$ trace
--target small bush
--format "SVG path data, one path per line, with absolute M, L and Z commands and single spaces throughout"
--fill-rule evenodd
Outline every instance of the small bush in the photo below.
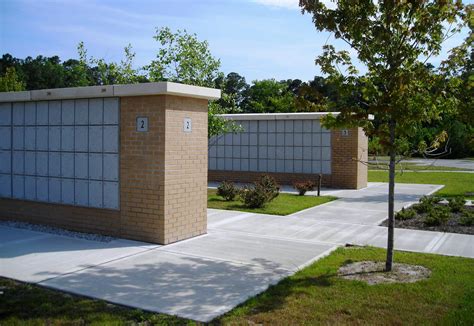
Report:
M 446 207 L 442 207 L 442 206 L 435 209 L 437 210 L 431 209 L 433 210 L 429 211 L 428 215 L 425 219 L 424 223 L 428 226 L 437 226 L 446 224 L 449 219 L 450 219 L 451 215 L 450 214 L 450 210 Z
M 303 182 L 295 182 L 294 181 L 293 186 L 297 191 L 298 189 L 298 194 L 301 196 L 305 194 L 308 191 L 312 191 L 315 189 L 316 185 L 316 183 L 312 181 L 305 181 Z
M 276 198 L 279 194 L 279 192 L 280 188 L 274 178 L 268 175 L 262 175 L 260 179 L 255 184 L 256 187 L 260 187 L 262 191 L 266 194 L 267 200 L 265 201 L 269 202 Z
M 474 224 L 474 212 L 471 212 L 466 210 L 462 212 L 464 213 L 463 214 L 459 221 L 459 224 L 465 226 L 473 226 Z
M 435 204 L 439 203 L 441 200 L 441 198 L 434 196 L 423 196 L 419 201 L 419 203 L 412 206 L 413 209 L 418 213 L 430 213 L 433 209 Z
M 240 199 L 244 204 L 246 207 L 251 208 L 260 208 L 264 206 L 267 201 L 267 194 L 263 191 L 261 187 L 251 187 L 245 186 L 240 190 L 239 195 Z
M 253 187 L 244 187 L 239 193 L 239 197 L 246 207 L 253 208 L 258 208 L 262 207 L 267 203 L 271 201 L 279 195 L 279 187 L 276 182 L 273 178 L 267 175 L 262 175 L 260 179 L 256 182 L 255 182 Z
M 464 198 L 460 197 L 453 197 L 455 198 L 451 198 L 447 201 L 449 201 L 448 205 L 452 212 L 455 213 L 459 212 L 463 209 L 466 202 Z
M 225 201 L 231 201 L 235 198 L 238 193 L 238 188 L 231 182 L 224 181 L 218 186 L 216 194 L 224 198 Z
M 411 208 L 406 209 L 402 208 L 402 210 L 398 212 L 395 216 L 395 219 L 400 220 L 407 220 L 415 218 L 417 214 L 415 210 Z

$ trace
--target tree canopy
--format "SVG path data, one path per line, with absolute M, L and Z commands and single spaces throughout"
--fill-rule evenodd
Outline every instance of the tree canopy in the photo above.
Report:
M 323 1 L 313 0 L 300 0 L 301 12 L 311 14 L 316 30 L 331 32 L 335 38 L 344 41 L 356 54 L 358 59 L 367 69 L 366 74 L 360 74 L 347 50 L 338 50 L 331 44 L 323 45 L 323 52 L 315 61 L 326 75 L 331 84 L 335 86 L 339 95 L 337 100 L 323 103 L 325 108 L 342 113 L 325 121 L 328 126 L 362 126 L 365 131 L 377 136 L 390 153 L 388 213 L 389 220 L 386 270 L 391 270 L 393 261 L 394 227 L 394 200 L 395 162 L 397 153 L 407 150 L 399 144 L 408 135 L 413 134 L 422 122 L 428 122 L 438 119 L 443 112 L 456 110 L 459 99 L 445 92 L 451 81 L 436 74 L 424 64 L 429 58 L 440 53 L 443 42 L 453 34 L 459 31 L 468 13 L 460 1 L 445 0 L 425 1 L 398 1 L 338 0 L 334 9 L 328 8 Z M 368 114 L 377 116 L 378 125 L 371 122 Z

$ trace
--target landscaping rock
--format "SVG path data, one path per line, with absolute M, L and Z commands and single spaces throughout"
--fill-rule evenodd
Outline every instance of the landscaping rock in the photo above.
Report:
M 32 231 L 43 232 L 57 235 L 89 240 L 103 242 L 109 242 L 115 239 L 114 237 L 88 233 L 76 232 L 50 226 L 34 224 L 24 222 L 14 221 L 0 221 L 0 226 L 24 229 Z

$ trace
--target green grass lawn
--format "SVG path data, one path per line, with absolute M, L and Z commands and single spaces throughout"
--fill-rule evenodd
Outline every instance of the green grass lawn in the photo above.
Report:
M 292 276 L 287 278 L 263 293 L 247 301 L 227 314 L 213 321 L 213 325 L 321 325 L 343 324 L 412 325 L 473 325 L 474 321 L 474 263 L 473 259 L 424 254 L 396 252 L 395 259 L 398 262 L 421 265 L 430 269 L 433 273 L 429 279 L 410 284 L 397 284 L 369 286 L 361 282 L 340 279 L 336 274 L 337 270 L 342 264 L 354 261 L 370 260 L 383 261 L 385 257 L 385 250 L 373 248 L 340 248 L 327 257 L 316 262 Z M 110 325 L 179 325 L 194 324 L 193 321 L 161 314 L 155 314 L 119 306 L 43 288 L 35 285 L 28 285 L 0 278 L 0 286 L 4 293 L 0 295 L 0 325 L 81 325 L 85 324 Z
M 469 170 L 461 168 L 441 166 L 436 166 L 430 165 L 426 166 L 420 165 L 413 163 L 398 163 L 396 167 L 397 172 L 410 171 L 432 171 L 430 170 L 437 171 L 469 171 Z M 388 169 L 388 163 L 373 164 L 375 163 L 369 163 L 368 167 L 370 171 L 371 170 L 384 170 L 384 171 Z
M 399 172 L 396 176 L 396 182 L 403 183 L 434 184 L 443 184 L 446 186 L 438 191 L 437 195 L 446 197 L 463 196 L 474 199 L 473 192 L 474 194 L 474 174 L 470 173 L 464 173 L 458 172 L 454 173 L 444 172 L 408 172 L 401 174 Z M 369 171 L 368 178 L 369 182 L 388 182 L 388 172 L 384 171 Z M 471 196 L 466 194 L 471 193 Z
M 243 203 L 237 200 L 231 201 L 226 201 L 221 197 L 216 194 L 217 189 L 208 189 L 208 208 L 243 211 L 256 213 L 276 215 L 288 215 L 304 209 L 323 204 L 331 201 L 337 199 L 336 197 L 328 196 L 323 196 L 319 197 L 313 196 L 299 196 L 295 194 L 281 193 L 272 202 L 268 203 L 262 208 L 248 208 L 243 205 Z
M 395 256 L 396 262 L 421 265 L 431 269 L 432 273 L 430 279 L 411 284 L 398 284 L 370 286 L 362 282 L 342 280 L 336 276 L 337 269 L 346 262 L 369 260 L 384 261 L 385 251 L 377 248 L 341 249 L 279 283 L 260 295 L 248 301 L 220 319 L 224 324 L 303 325 L 331 325 L 335 324 L 366 325 L 433 325 L 438 324 L 455 325 L 474 325 L 474 278 L 472 274 L 474 267 L 474 259 L 469 259 L 423 254 L 397 252 Z

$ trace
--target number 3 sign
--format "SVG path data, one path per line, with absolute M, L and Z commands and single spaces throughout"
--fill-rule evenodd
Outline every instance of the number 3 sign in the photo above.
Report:
M 137 117 L 136 124 L 136 130 L 139 132 L 148 132 L 148 117 Z
M 183 131 L 186 132 L 191 132 L 192 130 L 192 122 L 191 118 L 184 118 Z

